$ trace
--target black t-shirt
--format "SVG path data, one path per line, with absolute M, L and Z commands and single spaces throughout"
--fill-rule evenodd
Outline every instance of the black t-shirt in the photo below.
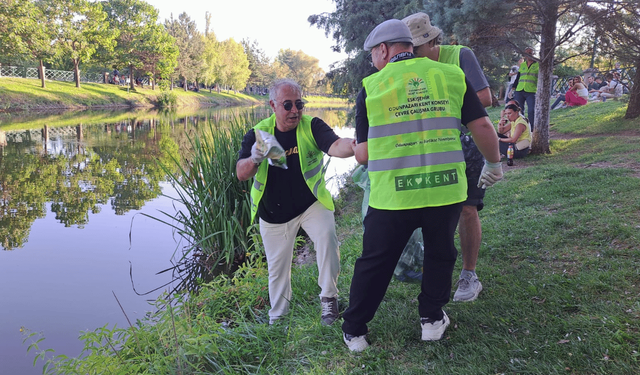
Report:
M 469 81 L 465 78 L 467 89 L 464 96 L 461 111 L 461 122 L 465 125 L 472 121 L 482 117 L 487 116 L 487 113 L 475 92 L 471 88 Z M 366 91 L 363 86 L 356 99 L 356 113 L 355 117 L 356 125 L 356 135 L 358 143 L 367 142 L 368 136 L 369 125 L 366 108 Z
M 301 171 L 297 144 L 296 131 L 280 132 L 276 127 L 273 134 L 286 152 L 287 170 L 269 165 L 267 180 L 264 193 L 258 207 L 258 214 L 265 222 L 276 224 L 285 223 L 301 214 L 317 200 L 307 185 Z M 327 154 L 330 147 L 340 137 L 320 118 L 314 117 L 311 122 L 312 133 L 319 149 Z M 242 147 L 239 153 L 239 160 L 250 157 L 252 146 L 255 142 L 255 132 L 252 128 L 243 138 Z

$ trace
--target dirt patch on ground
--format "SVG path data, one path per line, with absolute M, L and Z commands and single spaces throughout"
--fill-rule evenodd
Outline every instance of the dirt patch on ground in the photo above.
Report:
M 307 264 L 316 263 L 316 255 L 315 251 L 311 251 L 309 243 L 305 243 L 303 246 L 294 250 L 294 256 L 293 263 L 297 265 L 302 265 Z

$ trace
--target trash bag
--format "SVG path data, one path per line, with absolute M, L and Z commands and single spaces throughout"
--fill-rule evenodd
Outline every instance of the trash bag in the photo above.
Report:
M 370 181 L 368 177 L 368 171 L 367 166 L 361 165 L 356 168 L 352 174 L 352 180 L 360 187 L 364 190 L 361 212 L 363 221 L 368 209 L 369 204 L 370 186 Z
M 261 153 L 267 157 L 270 165 L 278 167 L 285 169 L 289 169 L 286 163 L 286 155 L 284 150 L 277 140 L 275 136 L 267 132 L 260 130 L 256 130 L 256 146 Z
M 407 282 L 421 282 L 422 278 L 424 251 L 424 245 L 421 228 L 417 228 L 413 233 L 404 249 L 402 254 L 394 271 L 394 277 L 400 281 Z M 370 183 L 367 166 L 359 165 L 352 174 L 352 180 L 360 187 L 364 190 L 362 205 L 362 221 L 365 217 L 369 206 Z

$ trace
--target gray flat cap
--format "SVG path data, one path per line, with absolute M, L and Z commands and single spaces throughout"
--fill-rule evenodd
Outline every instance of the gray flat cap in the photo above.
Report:
M 412 43 L 412 35 L 408 26 L 402 21 L 395 19 L 391 19 L 381 23 L 373 29 L 364 42 L 364 50 L 369 51 L 374 47 L 384 42 L 403 42 Z

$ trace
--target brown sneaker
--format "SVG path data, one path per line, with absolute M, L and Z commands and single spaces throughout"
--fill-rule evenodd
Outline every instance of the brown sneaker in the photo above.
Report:
M 330 325 L 334 323 L 339 317 L 338 302 L 336 297 L 329 298 L 327 297 L 321 297 L 321 306 L 322 310 L 321 319 L 323 325 Z

